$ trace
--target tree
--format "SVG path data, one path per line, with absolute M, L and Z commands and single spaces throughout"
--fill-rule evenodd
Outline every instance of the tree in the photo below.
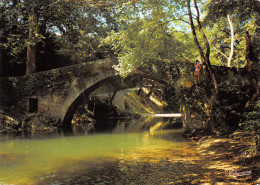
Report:
M 190 7 L 190 1 L 149 1 L 146 3 L 140 3 L 136 6 L 132 6 L 127 9 L 124 15 L 120 19 L 122 26 L 120 32 L 112 32 L 109 37 L 106 38 L 105 42 L 114 46 L 114 49 L 118 51 L 119 57 L 119 68 L 117 68 L 121 74 L 125 75 L 130 72 L 132 69 L 145 64 L 149 67 L 150 66 L 149 61 L 153 60 L 162 61 L 187 60 L 192 61 L 190 58 L 194 58 L 196 52 L 193 48 L 190 38 L 191 34 L 186 30 L 190 26 L 193 39 L 202 62 L 206 64 L 206 68 L 213 81 L 217 93 L 217 83 L 211 67 L 209 56 L 210 56 L 210 48 L 208 40 L 202 28 L 199 15 L 199 9 L 195 0 L 195 10 L 197 13 L 196 21 L 198 30 L 201 35 L 201 38 L 196 35 L 196 28 L 193 22 L 193 18 L 192 11 Z M 182 22 L 184 30 L 180 25 Z M 206 48 L 206 53 L 204 50 L 204 45 Z
M 119 61 L 118 70 L 121 75 L 125 76 L 133 70 L 141 66 L 151 71 L 149 68 L 153 67 L 153 71 L 156 72 L 156 68 L 159 68 L 168 63 L 175 61 L 192 61 L 191 58 L 196 58 L 194 47 L 192 47 L 190 40 L 190 35 L 186 30 L 189 23 L 185 17 L 185 11 L 180 11 L 180 7 L 184 6 L 180 2 L 168 1 L 154 1 L 150 0 L 145 3 L 140 2 L 136 2 L 135 6 L 130 4 L 123 12 L 118 21 L 121 26 L 118 32 L 111 32 L 107 38 L 103 40 L 103 44 L 108 44 L 112 46 L 114 50 L 118 55 Z M 180 12 L 176 14 L 173 12 Z
M 63 16 L 62 18 L 62 22 L 59 22 L 59 26 L 54 24 L 62 34 L 70 38 L 61 41 L 68 46 L 73 45 L 73 49 L 79 50 L 81 51 L 85 49 L 89 51 L 89 52 L 93 51 L 92 44 L 96 45 L 97 50 L 97 43 L 95 36 L 97 32 L 100 32 L 100 28 L 96 29 L 93 27 L 97 26 L 99 21 L 97 17 L 105 14 L 106 23 L 111 24 L 111 17 L 104 9 L 112 9 L 124 7 L 127 4 L 133 3 L 136 0 L 119 0 L 121 1 L 111 0 L 107 1 L 99 0 L 95 1 L 91 0 L 70 0 L 68 1 L 64 0 L 60 1 L 56 0 L 52 1 L 48 0 L 43 3 L 45 5 L 47 10 L 59 7 L 60 12 L 58 14 L 64 11 L 64 9 L 69 10 L 69 14 L 65 15 L 65 20 Z M 35 58 L 37 42 L 35 38 L 38 36 L 37 29 L 37 19 L 35 11 L 42 6 L 41 1 L 38 2 L 33 0 L 23 0 L 28 13 L 29 21 L 28 28 L 29 26 L 29 40 L 27 48 L 27 61 L 26 74 L 30 74 L 36 71 L 36 63 Z M 78 56 L 84 56 L 83 59 L 77 57 L 80 52 L 73 52 L 76 53 L 72 56 L 72 60 L 80 61 L 84 61 L 84 57 L 85 58 L 97 59 L 92 57 L 92 53 L 83 53 Z M 92 31 L 88 27 L 88 32 L 81 27 L 92 26 Z M 86 20 L 88 21 L 83 20 L 86 19 L 85 14 L 91 18 Z M 96 12 L 103 9 L 103 13 Z M 75 22 L 75 17 L 79 22 L 80 23 Z M 60 15 L 55 17 L 60 19 Z M 73 16 L 69 16 L 71 12 Z M 86 23 L 90 20 L 90 24 Z M 98 51 L 96 55 L 100 55 Z M 54 23 L 58 21 L 53 20 Z M 61 4 L 63 6 L 58 6 Z M 69 21 L 66 20 L 68 18 Z M 83 26 L 81 24 L 82 22 Z
M 28 32 L 27 51 L 26 72 L 26 75 L 36 72 L 36 52 L 37 46 L 38 28 L 38 24 L 37 11 L 37 4 L 40 3 L 34 0 L 24 0 L 24 2 L 23 2 L 27 12 L 28 16 Z
M 230 49 L 231 47 L 230 52 L 230 54 L 228 59 L 228 63 L 227 66 L 230 67 L 231 67 L 231 62 L 233 57 L 234 49 L 234 31 L 232 21 L 230 18 L 229 14 L 227 14 L 227 18 L 230 26 L 231 34 L 231 42 L 230 46 L 231 44 Z
M 18 64 L 18 70 L 9 74 L 22 75 L 21 71 L 21 64 L 26 63 L 26 74 L 30 74 L 36 71 L 36 65 L 39 72 L 42 68 L 51 69 L 38 62 L 43 62 L 44 54 L 48 55 L 46 47 L 51 41 L 53 45 L 51 52 L 62 57 L 64 56 L 76 62 L 93 60 L 104 57 L 109 54 L 109 48 L 104 47 L 98 48 L 100 37 L 104 37 L 108 31 L 117 29 L 117 24 L 114 20 L 116 19 L 115 10 L 110 2 L 111 7 L 104 7 L 108 4 L 102 4 L 102 0 L 98 5 L 96 1 L 69 1 L 47 0 L 42 1 L 38 0 L 4 0 L 0 5 L 1 15 L 0 19 L 1 23 L 1 41 L 0 46 L 2 55 L 1 70 L 10 71 Z M 124 6 L 120 1 L 118 6 Z M 68 56 L 69 52 L 73 56 Z M 10 73 L 5 72 L 6 76 Z
M 257 16 L 258 12 L 256 5 L 257 1 L 251 0 L 220 0 L 216 1 L 210 0 L 204 5 L 203 9 L 206 14 L 205 18 L 205 22 L 208 28 L 211 28 L 211 32 L 207 35 L 210 35 L 212 48 L 213 47 L 216 52 L 213 56 L 219 58 L 225 57 L 221 60 L 226 60 L 227 64 L 225 64 L 229 67 L 236 65 L 238 67 L 242 67 L 245 65 L 246 61 L 244 53 L 246 44 L 244 34 L 247 30 L 251 36 L 255 34 Z M 232 60 L 232 65 L 230 64 Z
M 11 69 L 15 71 L 20 71 L 16 68 L 24 68 L 20 65 L 25 62 L 26 54 L 24 54 L 26 51 L 24 46 L 27 38 L 26 31 L 24 15 L 25 13 L 22 8 L 20 12 L 17 8 L 19 5 L 19 1 L 7 0 L 0 2 L 0 22 L 1 26 L 0 28 L 1 36 L 0 49 L 2 54 L 1 59 L 1 75 L 11 74 Z M 23 74 L 18 72 L 18 76 Z
M 187 0 L 188 9 L 190 24 L 194 41 L 195 44 L 199 52 L 201 58 L 202 64 L 203 62 L 206 66 L 207 71 L 211 77 L 211 78 L 213 81 L 216 94 L 218 93 L 218 87 L 214 72 L 213 72 L 210 61 L 209 56 L 210 58 L 210 46 L 207 38 L 202 28 L 202 26 L 200 20 L 200 15 L 196 0 L 194 0 L 195 7 L 197 14 L 196 19 L 198 26 L 199 31 L 202 36 L 204 43 L 206 47 L 206 54 L 203 50 L 198 40 L 195 28 L 193 21 L 193 18 L 191 10 L 191 5 L 190 0 Z
M 44 38 L 42 33 L 40 33 L 39 27 L 43 22 L 38 20 L 44 20 L 45 15 L 43 9 L 45 9 L 50 1 L 48 0 L 44 1 L 40 1 L 24 0 L 25 1 L 17 0 L 5 0 L 1 5 L 2 14 L 1 19 L 1 30 L 3 33 L 3 42 L 1 42 L 1 50 L 6 50 L 7 54 L 4 59 L 13 63 L 26 63 L 26 74 L 30 74 L 36 71 L 36 62 L 37 44 L 42 41 Z M 24 52 L 26 52 L 26 57 L 24 57 Z M 45 32 L 46 30 L 42 31 Z
M 118 25 L 115 20 L 117 17 L 114 12 L 114 9 L 110 10 L 94 8 L 84 6 L 76 10 L 71 16 L 69 24 L 64 24 L 61 28 L 59 27 L 58 29 L 61 34 L 57 39 L 62 46 L 59 50 L 60 54 L 70 57 L 74 63 L 86 62 L 104 58 L 109 57 L 112 53 L 108 47 L 99 47 L 100 42 L 100 38 L 105 37 L 109 31 L 118 29 Z M 77 21 L 74 21 L 76 17 Z
M 183 79 L 180 79 L 180 84 L 184 84 L 184 88 L 180 86 L 176 86 L 175 90 L 179 90 L 178 95 L 184 105 L 189 107 L 191 102 L 197 104 L 194 106 L 200 106 L 201 114 L 205 115 L 207 122 L 214 123 L 215 118 L 212 112 L 215 108 L 216 102 L 218 95 L 218 84 L 210 62 L 210 56 L 211 50 L 205 26 L 201 20 L 200 13 L 197 1 L 195 0 L 193 8 L 190 0 L 180 1 L 154 1 L 150 0 L 145 4 L 140 3 L 135 6 L 130 6 L 121 17 L 119 20 L 122 26 L 118 32 L 111 32 L 104 42 L 113 46 L 114 50 L 118 53 L 119 59 L 119 64 L 116 68 L 121 75 L 125 76 L 140 67 L 144 68 L 151 73 L 158 75 L 162 78 L 165 78 L 165 70 L 167 77 L 171 77 L 172 70 L 169 64 L 179 61 L 192 61 L 200 58 L 201 62 L 206 66 L 206 77 L 196 84 L 191 82 L 192 77 L 183 76 Z M 192 93 L 196 97 L 189 98 Z M 191 86 L 185 86 L 185 84 L 194 84 Z M 192 101 L 185 101 L 188 99 Z

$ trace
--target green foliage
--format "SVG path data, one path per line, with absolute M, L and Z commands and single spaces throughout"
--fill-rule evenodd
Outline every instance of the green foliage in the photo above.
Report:
M 200 116 L 195 119 L 201 119 L 201 125 L 203 121 L 204 122 L 210 122 L 208 121 L 212 119 L 213 114 L 212 113 L 212 109 L 214 102 L 211 101 L 210 96 L 212 90 L 213 92 L 213 85 L 209 86 L 208 82 L 204 80 L 198 80 L 193 77 L 193 75 L 190 75 L 177 81 L 175 86 L 177 98 L 181 102 L 180 104 L 184 106 L 190 110 L 193 114 L 199 115 Z M 211 122 L 211 123 L 216 124 L 215 122 Z
M 208 11 L 208 13 L 206 17 L 206 19 L 210 19 L 214 22 L 217 22 L 220 18 L 225 17 L 229 14 L 235 19 L 239 21 L 242 25 L 248 22 L 251 18 L 258 11 L 257 8 L 256 4 L 257 2 L 253 0 L 220 0 L 216 1 L 212 0 L 208 0 L 202 10 L 204 10 Z
M 190 30 L 190 24 L 176 26 L 176 23 L 188 21 L 186 14 L 187 10 L 185 1 L 148 1 L 147 4 L 139 4 L 135 6 L 130 6 L 120 17 L 119 22 L 121 25 L 119 32 L 110 32 L 107 38 L 103 40 L 103 44 L 110 44 L 119 57 L 119 65 L 115 67 L 122 76 L 126 76 L 133 71 L 140 68 L 154 74 L 161 74 L 161 79 L 167 76 L 169 80 L 176 75 L 176 69 L 171 68 L 172 61 L 186 61 L 188 58 L 191 61 L 199 59 L 198 51 L 195 49 L 191 33 L 186 30 Z M 177 72 L 181 78 L 177 81 L 173 83 L 171 87 L 166 88 L 167 99 L 171 109 L 175 109 L 181 105 L 185 106 L 198 115 L 200 115 L 201 120 L 209 123 L 212 129 L 227 128 L 236 128 L 243 111 L 240 107 L 243 107 L 248 94 L 240 89 L 244 85 L 235 83 L 235 80 L 229 80 L 221 78 L 221 73 L 215 75 L 220 76 L 221 80 L 217 80 L 227 84 L 219 84 L 224 90 L 220 96 L 213 96 L 214 87 L 211 81 L 207 77 L 196 80 L 189 72 L 194 70 L 184 70 Z M 219 14 L 218 19 L 210 19 L 209 15 L 215 13 L 210 6 L 216 1 L 209 1 L 205 6 L 208 14 L 204 14 L 205 18 L 203 29 L 211 43 L 211 47 L 215 48 L 211 54 L 210 59 L 213 64 L 221 65 L 225 65 L 230 51 L 230 36 L 229 25 L 225 17 L 227 14 Z M 236 26 L 235 32 L 236 34 L 235 53 L 233 59 L 233 63 L 238 67 L 245 65 L 245 55 L 244 57 L 245 45 L 244 32 L 247 28 L 250 33 L 254 33 L 255 18 L 250 16 L 239 22 L 239 16 L 235 17 L 231 16 Z M 197 36 L 200 43 L 204 43 L 202 37 L 198 34 Z M 237 97 L 243 97 L 239 105 L 237 102 Z M 230 7 L 227 3 L 223 8 L 225 11 L 225 6 Z M 206 46 L 202 45 L 203 51 Z M 227 78 L 227 74 L 222 76 Z M 231 9 L 236 7 L 230 6 Z M 163 75 L 162 71 L 166 71 Z
M 26 34 L 27 34 L 25 26 L 19 23 L 24 20 L 18 19 L 19 17 L 23 17 L 24 13 L 23 12 L 16 9 L 14 4 L 10 0 L 6 0 L 0 4 L 0 25 L 1 23 L 0 32 L 1 37 L 0 48 L 2 52 L 3 53 L 7 53 L 10 57 L 10 62 L 22 62 L 22 61 L 18 59 L 21 58 L 22 54 L 21 53 L 25 51 L 25 41 L 27 37 Z
M 206 29 L 207 34 L 210 39 L 211 49 L 212 47 L 211 58 L 212 64 L 227 66 L 227 60 L 229 56 L 231 39 L 230 26 L 228 22 L 227 15 L 231 17 L 232 24 L 234 28 L 235 37 L 234 48 L 234 53 L 232 61 L 232 66 L 237 67 L 244 67 L 246 64 L 245 53 L 244 55 L 246 45 L 244 35 L 247 30 L 252 37 L 252 41 L 256 39 L 255 33 L 257 26 L 256 22 L 259 15 L 254 0 L 225 0 L 215 1 L 211 0 L 206 3 L 202 9 L 206 15 L 204 21 L 204 23 L 208 29 Z
M 242 130 L 249 131 L 251 139 L 254 144 L 248 148 L 243 149 L 241 152 L 242 153 L 246 156 L 248 156 L 256 154 L 260 152 L 260 110 L 260 100 L 257 100 L 251 111 L 248 111 L 244 113 L 244 120 L 243 122 L 239 124 Z
M 222 126 L 221 122 L 228 126 L 229 130 L 229 131 L 233 131 L 239 128 L 239 123 L 243 120 L 245 109 L 246 104 L 252 97 L 255 92 L 255 89 L 246 76 L 243 76 L 238 73 L 234 72 L 235 71 L 232 72 L 229 70 L 226 75 L 228 76 L 224 77 L 225 74 L 222 73 L 223 77 L 221 79 L 220 77 L 219 89 L 219 93 L 217 99 L 215 100 L 216 106 L 215 104 L 214 109 L 212 112 L 216 115 L 214 116 L 216 119 L 216 123 L 218 123 L 220 127 Z
M 108 37 L 104 39 L 102 45 L 109 44 L 119 57 L 119 64 L 116 68 L 123 77 L 139 67 L 149 67 L 151 60 L 172 61 L 194 61 L 199 58 L 198 52 L 194 46 L 193 40 L 188 22 L 186 1 L 147 1 L 147 3 L 136 3 L 126 8 L 118 20 L 118 22 L 121 26 L 118 32 L 113 31 L 109 33 Z M 231 18 L 235 28 L 235 49 L 233 57 L 232 65 L 238 67 L 243 67 L 246 63 L 244 52 L 245 52 L 245 41 L 244 34 L 246 30 L 253 36 L 256 28 L 256 22 L 257 14 L 252 2 L 248 1 L 249 0 L 240 2 L 239 0 L 233 1 L 229 0 L 221 3 L 218 1 L 208 1 L 205 3 L 198 3 L 204 12 L 202 13 L 203 21 L 203 30 L 206 34 L 210 42 L 211 48 L 210 60 L 212 64 L 225 66 L 230 52 L 230 27 L 226 18 L 227 14 L 231 14 Z M 202 48 L 205 48 L 203 40 L 199 34 L 197 34 L 198 39 L 201 44 Z M 254 36 L 251 40 L 255 40 Z
M 255 92 L 255 89 L 247 78 L 234 71 L 234 72 L 222 70 L 217 70 L 215 69 L 218 78 L 219 84 L 219 92 L 217 96 L 212 96 L 212 92 L 214 88 L 213 84 L 203 75 L 201 75 L 200 79 L 195 78 L 192 72 L 194 70 L 188 69 L 182 71 L 183 75 L 176 81 L 172 83 L 172 86 L 166 87 L 165 91 L 166 95 L 165 97 L 170 109 L 174 111 L 180 111 L 179 109 L 182 105 L 193 114 L 195 120 L 200 120 L 201 124 L 205 123 L 206 128 L 216 133 L 227 134 L 239 128 L 239 123 L 245 118 L 245 108 L 246 104 L 252 97 Z M 258 109 L 246 114 L 250 118 L 243 124 L 252 129 L 257 129 L 259 126 L 259 107 Z M 172 71 L 172 76 L 176 76 L 176 71 Z
M 80 8 L 75 8 L 74 12 L 71 16 L 71 22 L 64 28 L 60 30 L 61 34 L 57 39 L 62 47 L 60 48 L 59 53 L 63 55 L 71 57 L 72 61 L 76 63 L 91 61 L 108 57 L 110 57 L 112 54 L 109 47 L 105 46 L 99 47 L 100 39 L 106 36 L 108 31 L 117 30 L 118 25 L 115 21 L 117 17 L 113 11 L 115 10 L 100 10 L 96 8 L 84 6 Z M 75 17 L 77 18 L 77 22 L 74 21 Z
M 185 56 L 188 58 L 194 58 L 194 48 L 191 44 L 191 36 L 184 31 L 181 31 L 181 26 L 177 26 L 178 30 L 174 27 L 177 25 L 176 21 L 180 22 L 186 12 L 174 13 L 180 9 L 180 4 L 174 1 L 150 1 L 145 4 L 140 3 L 140 4 L 133 6 L 129 6 L 125 13 L 121 15 L 118 21 L 121 25 L 119 32 L 110 32 L 107 38 L 103 40 L 103 44 L 111 45 L 118 56 L 119 60 L 119 64 L 116 68 L 122 76 L 125 76 L 138 67 L 146 68 L 151 65 L 150 61 L 166 61 L 164 62 L 186 60 L 181 56 Z
M 115 14 L 116 9 L 109 10 L 92 7 L 86 2 L 75 1 L 41 0 L 4 0 L 0 5 L 0 40 L 1 38 L 0 46 L 2 57 L 1 67 L 2 73 L 6 73 L 4 69 L 9 70 L 12 74 L 13 64 L 26 64 L 26 45 L 33 44 L 37 45 L 37 65 L 38 71 L 59 67 L 73 63 L 77 63 L 109 57 L 113 54 L 108 46 L 99 47 L 101 37 L 106 37 L 106 32 L 118 29 L 118 23 L 114 22 L 119 14 Z M 36 17 L 32 22 L 32 16 Z M 29 38 L 30 33 L 32 36 Z
M 240 125 L 243 129 L 251 131 L 256 131 L 256 132 L 260 130 L 260 100 L 258 100 L 251 111 L 247 112 L 245 112 L 243 116 L 244 116 L 245 121 L 242 123 L 240 123 Z

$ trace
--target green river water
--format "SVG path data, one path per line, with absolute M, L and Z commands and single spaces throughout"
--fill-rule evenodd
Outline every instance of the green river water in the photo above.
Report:
M 76 134 L 69 136 L 62 134 L 52 136 L 30 137 L 0 137 L 0 184 L 46 184 L 43 182 L 48 182 L 48 184 L 63 184 L 50 179 L 61 177 L 63 180 L 72 176 L 76 173 L 93 169 L 101 168 L 108 163 L 118 162 L 123 166 L 125 162 L 132 163 L 143 160 L 156 161 L 168 155 L 173 151 L 182 153 L 191 149 L 191 144 L 181 138 L 182 133 L 182 129 L 162 129 L 164 122 L 158 121 L 145 131 L 135 130 L 125 132 L 95 133 L 90 134 L 86 133 Z M 123 125 L 119 125 L 113 130 L 117 130 Z

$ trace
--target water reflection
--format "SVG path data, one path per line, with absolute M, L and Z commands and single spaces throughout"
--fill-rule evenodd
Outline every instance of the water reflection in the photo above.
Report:
M 127 121 L 125 120 L 98 120 L 94 122 L 88 123 L 86 124 L 82 123 L 74 125 L 71 129 L 58 128 L 56 132 L 52 133 L 34 132 L 26 132 L 26 131 L 19 133 L 16 135 L 0 135 L 0 142 L 3 142 L 14 139 L 38 139 L 51 138 L 55 138 L 63 136 L 77 136 L 90 135 L 100 133 L 107 133 L 111 134 L 116 133 L 127 133 L 147 131 L 151 133 L 155 130 L 166 129 L 175 129 L 182 128 L 181 120 L 177 119 L 177 121 L 173 118 L 149 117 L 140 117 L 142 118 Z
M 34 136 L 29 134 L 14 138 L 1 137 L 0 148 L 0 184 L 39 184 L 49 182 L 48 184 L 55 184 L 55 180 L 63 182 L 71 178 L 71 176 L 80 174 L 82 171 L 86 172 L 90 172 L 94 169 L 103 168 L 105 164 L 115 165 L 124 168 L 124 165 L 142 160 L 160 160 L 161 157 L 169 156 L 169 148 L 181 153 L 188 148 L 186 143 L 181 138 L 182 130 L 164 130 L 164 128 L 169 128 L 169 124 L 171 124 L 171 120 L 159 118 L 144 118 L 137 120 L 133 120 L 128 122 L 120 121 L 113 121 L 105 126 L 106 122 L 99 123 L 103 126 L 95 125 L 92 132 L 83 127 L 73 128 L 73 132 L 66 133 L 62 131 L 54 135 L 48 136 Z M 114 169 L 115 171 L 120 169 Z
M 182 123 L 181 125 L 180 120 L 176 121 L 175 118 L 171 118 L 151 117 L 140 117 L 142 118 L 131 120 L 126 121 L 122 120 L 98 120 L 94 122 L 86 124 L 78 124 L 73 126 L 72 132 L 76 134 L 80 134 L 103 133 L 129 133 L 133 132 L 150 131 L 151 133 L 156 130 L 161 129 L 165 129 L 182 128 Z

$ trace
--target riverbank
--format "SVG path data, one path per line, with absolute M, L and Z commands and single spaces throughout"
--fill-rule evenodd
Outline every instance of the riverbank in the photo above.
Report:
M 243 152 L 245 148 L 252 147 L 254 144 L 246 137 L 245 133 L 237 132 L 229 137 L 223 138 L 204 137 L 198 141 L 188 141 L 190 146 L 184 150 L 176 150 L 169 148 L 162 150 L 143 153 L 142 151 L 138 151 L 133 158 L 123 158 L 92 169 L 81 171 L 74 171 L 73 173 L 47 178 L 39 184 L 53 183 L 54 182 L 60 184 L 115 184 L 119 185 L 124 184 L 175 184 L 179 185 L 186 184 L 227 184 L 225 185 L 235 184 L 248 185 L 260 183 L 260 173 L 259 175 L 260 158 L 259 154 L 253 154 L 249 156 L 245 156 Z M 245 136 L 242 140 L 240 136 Z
M 108 107 L 108 106 L 105 100 L 95 100 L 95 106 L 100 108 L 96 108 L 96 115 L 94 115 L 94 110 L 87 110 L 84 106 L 88 107 L 87 104 L 82 106 L 78 110 L 75 114 L 72 121 L 72 127 L 87 127 L 89 124 L 91 129 L 97 118 L 104 118 L 104 116 L 108 118 L 108 121 L 112 117 L 116 117 L 116 115 L 118 119 L 130 120 L 139 118 L 139 115 L 148 115 L 150 116 L 156 113 L 164 113 L 164 109 L 167 104 L 159 97 L 153 93 L 148 96 L 149 90 L 143 87 L 140 91 L 136 89 L 126 91 L 123 96 L 125 103 L 125 110 L 121 111 L 117 110 L 116 106 Z M 33 112 L 31 113 L 20 109 L 14 106 L 10 106 L 6 107 L 2 106 L 0 109 L 0 135 L 18 135 L 24 132 L 39 134 L 37 135 L 53 134 L 57 133 L 62 124 L 60 119 L 44 115 L 38 112 Z M 118 112 L 114 115 L 107 115 L 103 113 L 108 112 L 109 108 L 113 112 Z M 96 106 L 98 102 L 99 106 Z M 182 116 L 178 114 L 177 116 Z M 91 112 L 91 115 L 88 114 Z
M 36 133 L 40 135 L 51 134 L 57 133 L 58 128 L 56 127 L 60 124 L 58 120 L 50 118 L 45 117 L 37 113 L 28 113 L 13 109 L 13 110 L 4 111 L 0 110 L 0 135 L 14 135 L 12 136 L 18 135 L 25 132 L 30 133 Z

